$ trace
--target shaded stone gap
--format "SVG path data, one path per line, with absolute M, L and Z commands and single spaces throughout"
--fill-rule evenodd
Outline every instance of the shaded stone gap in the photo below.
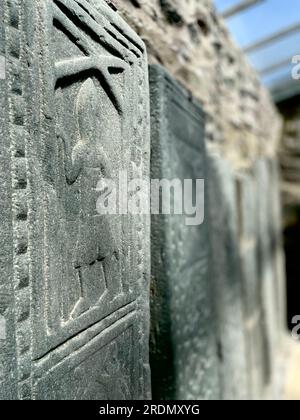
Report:
M 287 286 L 287 326 L 291 331 L 295 327 L 295 323 L 293 323 L 293 317 L 300 315 L 299 307 L 300 285 L 299 279 L 300 279 L 299 251 L 300 235 L 300 207 L 294 207 L 286 210 L 286 214 L 289 215 L 288 219 L 290 220 L 284 230 L 284 245 L 286 261 L 286 272 L 287 278 L 286 282 Z

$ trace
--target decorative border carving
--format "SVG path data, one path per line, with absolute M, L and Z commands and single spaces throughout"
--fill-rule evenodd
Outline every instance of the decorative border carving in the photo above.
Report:
M 28 133 L 26 127 L 26 105 L 24 99 L 24 82 L 23 78 L 26 73 L 25 66 L 26 61 L 25 40 L 23 34 L 24 13 L 23 2 L 19 0 L 5 0 L 5 23 L 7 70 L 9 118 L 8 124 L 11 143 L 12 186 L 13 190 L 12 199 L 13 218 L 14 272 L 14 280 L 13 284 L 15 307 L 15 324 L 18 392 L 18 399 L 29 399 L 31 392 L 31 373 L 30 304 L 31 298 L 30 294 L 28 228 L 28 187 L 26 141 Z

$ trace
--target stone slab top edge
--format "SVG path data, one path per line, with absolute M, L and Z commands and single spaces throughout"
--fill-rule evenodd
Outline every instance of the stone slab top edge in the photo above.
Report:
M 163 88 L 165 84 L 169 87 L 180 100 L 180 97 L 189 103 L 190 106 L 198 120 L 203 123 L 206 119 L 206 114 L 204 111 L 203 103 L 193 96 L 192 92 L 188 90 L 166 70 L 166 68 L 159 64 L 149 64 L 149 74 L 150 82 L 157 84 L 161 88 Z

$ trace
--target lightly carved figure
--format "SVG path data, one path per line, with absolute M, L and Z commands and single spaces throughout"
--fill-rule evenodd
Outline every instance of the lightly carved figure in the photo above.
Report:
M 89 296 L 89 269 L 96 264 L 102 264 L 105 278 L 106 290 L 114 289 L 113 269 L 119 259 L 118 247 L 115 235 L 108 216 L 98 214 L 96 210 L 96 202 L 99 194 L 96 190 L 97 183 L 103 178 L 111 179 L 113 175 L 109 165 L 109 161 L 101 141 L 101 133 L 96 132 L 92 122 L 102 117 L 99 113 L 97 90 L 92 78 L 88 78 L 82 85 L 78 93 L 75 110 L 79 135 L 77 143 L 73 149 L 70 157 L 69 142 L 63 132 L 58 131 L 57 136 L 63 143 L 65 152 L 65 167 L 66 179 L 68 186 L 80 181 L 80 211 L 77 238 L 74 254 L 74 267 L 77 272 L 81 296 L 74 308 L 71 315 L 74 319 L 89 310 L 95 300 L 95 296 Z

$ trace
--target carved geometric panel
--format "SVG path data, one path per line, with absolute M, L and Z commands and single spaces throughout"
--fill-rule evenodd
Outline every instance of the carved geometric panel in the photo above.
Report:
M 54 367 L 50 367 L 47 358 L 37 365 L 34 383 L 34 397 L 39 400 L 47 399 L 54 400 L 60 399 L 67 400 L 131 400 L 140 398 L 139 390 L 136 386 L 142 373 L 132 367 L 138 365 L 139 361 L 134 359 L 137 355 L 133 348 L 138 337 L 133 323 L 139 322 L 134 315 L 129 313 L 121 321 L 101 332 L 100 326 L 91 329 L 89 341 L 80 347 L 78 343 L 72 343 L 73 351 L 70 355 L 55 351 L 51 357 L 57 358 L 57 363 Z
M 20 291 L 16 292 L 16 326 L 21 338 L 17 343 L 19 387 L 19 398 L 77 398 L 76 389 L 81 390 L 88 378 L 94 364 L 98 371 L 92 374 L 87 393 L 82 395 L 89 399 L 107 397 L 107 387 L 114 390 L 109 398 L 145 398 L 149 397 L 148 348 L 148 298 L 150 263 L 149 216 L 131 216 L 124 214 L 103 215 L 97 212 L 97 200 L 108 195 L 107 190 L 99 188 L 99 181 L 108 178 L 118 184 L 120 171 L 126 171 L 129 180 L 149 176 L 149 107 L 147 58 L 143 42 L 103 0 L 43 0 L 36 2 L 23 2 L 7 0 L 7 19 L 15 23 L 18 15 L 18 53 L 8 68 L 18 72 L 19 87 L 12 75 L 11 87 L 14 93 L 21 89 L 22 93 L 11 128 L 19 135 L 11 135 L 16 151 L 16 186 L 22 211 L 15 235 L 20 240 L 14 256 L 15 280 L 23 279 Z M 119 323 L 131 313 L 133 319 L 130 326 L 122 329 Z M 95 327 L 101 330 L 98 338 L 90 342 Z M 109 377 L 105 386 L 100 384 L 98 374 Z M 118 375 L 124 377 L 122 390 L 118 390 Z M 40 378 L 40 365 L 48 367 Z M 74 349 L 74 342 L 81 342 L 81 348 Z M 120 203 L 120 196 L 116 196 L 116 209 Z M 64 352 L 64 363 L 57 355 Z M 116 361 L 112 367 L 109 357 Z

